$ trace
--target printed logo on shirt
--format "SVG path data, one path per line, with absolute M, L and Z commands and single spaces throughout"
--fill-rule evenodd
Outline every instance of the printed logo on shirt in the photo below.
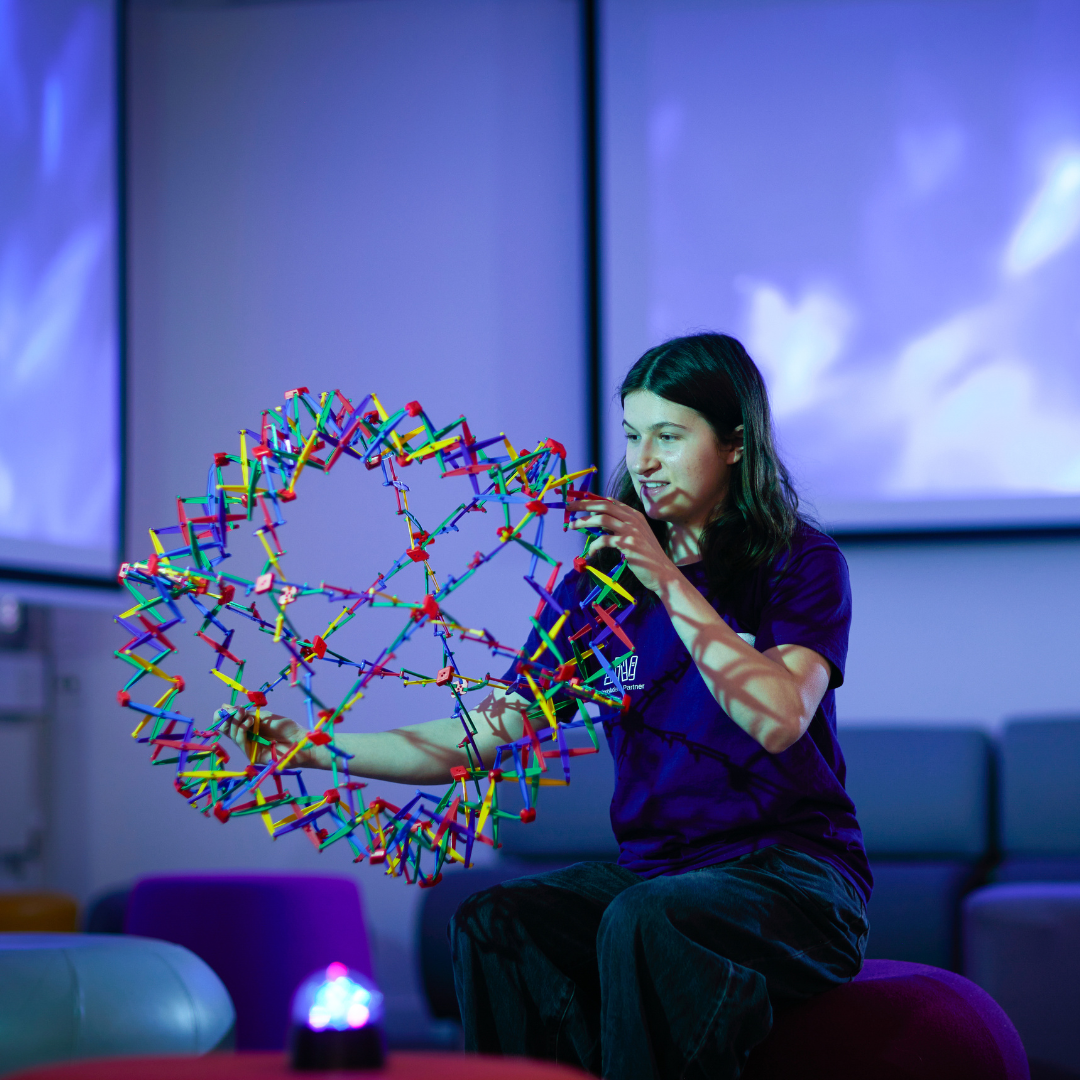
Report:
M 638 656 L 634 653 L 615 668 L 615 672 L 625 691 L 644 689 L 644 684 L 633 684 L 632 681 L 635 677 L 638 660 Z M 604 683 L 604 690 L 614 690 L 614 683 L 608 675 Z

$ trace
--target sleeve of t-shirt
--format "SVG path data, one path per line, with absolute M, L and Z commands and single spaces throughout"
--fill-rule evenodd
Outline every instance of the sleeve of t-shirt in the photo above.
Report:
M 572 611 L 555 642 L 565 660 L 574 657 L 569 635 L 581 624 L 583 618 L 578 608 L 578 590 L 577 585 L 580 575 L 575 569 L 565 575 L 555 591 L 554 598 L 563 608 Z M 511 687 L 512 691 L 530 700 L 534 697 L 527 681 L 516 673 L 518 660 L 514 659 L 502 679 L 512 683 L 517 679 L 517 684 Z M 538 620 L 545 631 L 549 631 L 560 616 L 551 604 L 547 604 Z M 534 627 L 528 637 L 523 650 L 530 658 L 541 646 L 541 637 Z M 548 652 L 538 657 L 543 666 L 555 668 L 559 661 Z
M 760 652 L 782 644 L 795 644 L 814 650 L 831 664 L 830 690 L 843 684 L 851 617 L 851 599 L 848 569 L 845 558 L 833 541 L 821 534 L 795 547 L 772 581 L 760 619 L 755 646 Z

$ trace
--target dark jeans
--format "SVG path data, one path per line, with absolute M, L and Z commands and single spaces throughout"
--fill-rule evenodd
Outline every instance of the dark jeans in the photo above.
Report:
M 853 886 L 828 864 L 787 848 L 774 846 L 706 869 L 646 880 L 612 863 L 584 862 L 549 873 L 509 881 L 469 897 L 455 913 L 450 930 L 456 989 L 468 1050 L 552 1059 L 579 1065 L 610 1080 L 738 1077 L 752 1048 L 770 1032 L 774 1006 L 789 1005 L 850 980 L 860 970 L 868 929 L 863 902 Z

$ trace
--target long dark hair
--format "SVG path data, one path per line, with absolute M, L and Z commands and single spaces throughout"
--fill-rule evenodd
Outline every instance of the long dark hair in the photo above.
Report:
M 760 566 L 769 562 L 788 547 L 800 521 L 797 493 L 775 447 L 767 391 L 760 372 L 738 340 L 725 334 L 703 333 L 672 339 L 646 352 L 632 367 L 619 389 L 621 401 L 634 391 L 647 390 L 665 399 L 696 410 L 708 421 L 722 446 L 738 442 L 737 426 L 743 425 L 741 460 L 732 466 L 728 495 L 706 526 L 702 539 L 702 558 L 712 592 L 719 598 L 730 596 L 734 588 Z M 641 511 L 645 511 L 624 462 L 614 474 L 608 490 L 612 497 Z M 604 548 L 596 554 L 596 564 L 611 567 L 619 561 L 618 553 Z M 668 535 L 665 522 L 649 519 L 651 528 L 667 552 Z M 636 596 L 644 593 L 636 579 L 630 584 Z

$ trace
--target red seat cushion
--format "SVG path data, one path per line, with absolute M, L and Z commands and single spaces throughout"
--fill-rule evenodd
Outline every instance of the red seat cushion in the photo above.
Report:
M 13 1074 L 4 1080 L 290 1080 L 300 1076 L 319 1077 L 318 1073 L 298 1073 L 291 1071 L 285 1054 L 259 1052 L 235 1054 L 213 1054 L 201 1057 L 143 1058 L 112 1058 L 55 1065 Z M 590 1075 L 567 1066 L 515 1058 L 492 1057 L 468 1054 L 422 1053 L 390 1053 L 385 1071 L 351 1073 L 347 1075 L 376 1077 L 387 1080 L 582 1080 Z M 344 1072 L 321 1075 L 345 1076 Z

